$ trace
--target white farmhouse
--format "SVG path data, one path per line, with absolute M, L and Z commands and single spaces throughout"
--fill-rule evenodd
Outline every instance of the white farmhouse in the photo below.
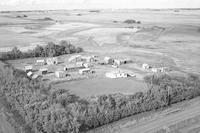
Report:
M 124 78 L 128 77 L 128 74 L 123 72 L 117 71 L 113 71 L 115 72 L 109 72 L 105 74 L 106 77 L 111 78 Z

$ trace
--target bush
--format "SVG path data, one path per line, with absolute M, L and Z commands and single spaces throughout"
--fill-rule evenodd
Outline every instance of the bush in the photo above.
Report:
M 8 102 L 11 103 L 12 108 L 17 110 L 22 117 L 29 126 L 37 133 L 57 133 L 61 132 L 72 133 L 78 133 L 80 124 L 77 120 L 75 109 L 72 111 L 70 105 L 76 102 L 67 91 L 63 91 L 62 89 L 57 89 L 57 91 L 50 92 L 49 90 L 54 90 L 49 86 L 47 86 L 39 81 L 32 81 L 23 76 L 24 75 L 19 76 L 20 74 L 18 71 L 7 65 L 0 65 L 0 93 L 6 96 Z M 58 99 L 60 95 L 67 94 L 69 95 L 65 95 L 65 99 L 62 100 L 62 102 L 65 102 L 65 108 L 62 104 Z
M 123 22 L 127 24 L 132 24 L 136 23 L 136 20 L 130 19 L 126 20 Z
M 53 21 L 53 19 L 49 17 L 45 17 L 44 20 L 47 21 Z

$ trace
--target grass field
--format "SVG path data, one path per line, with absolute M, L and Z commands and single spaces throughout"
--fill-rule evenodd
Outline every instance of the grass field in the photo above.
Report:
M 73 93 L 74 93 L 83 98 L 85 97 L 89 97 L 98 95 L 109 94 L 119 93 L 126 94 L 131 94 L 147 90 L 147 86 L 141 81 L 135 81 L 135 79 L 131 79 L 131 78 L 129 79 L 91 79 L 76 81 L 61 83 L 57 85 L 53 86 L 56 88 L 63 88 L 68 90 Z

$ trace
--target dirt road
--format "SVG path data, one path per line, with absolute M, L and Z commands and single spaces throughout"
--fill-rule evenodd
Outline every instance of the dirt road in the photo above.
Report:
M 150 119 L 148 122 L 148 119 L 145 123 L 139 124 L 138 125 L 123 129 L 122 130 L 121 132 L 124 133 L 152 133 L 161 129 L 164 127 L 167 127 L 176 123 L 178 123 L 184 120 L 194 117 L 198 115 L 200 115 L 200 104 L 199 102 L 198 106 L 192 106 L 192 107 L 180 112 L 173 114 L 165 116 L 161 116 L 161 117 L 152 121 Z

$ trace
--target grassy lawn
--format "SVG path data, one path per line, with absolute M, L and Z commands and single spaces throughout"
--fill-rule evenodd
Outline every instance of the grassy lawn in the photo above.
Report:
M 67 82 L 62 83 L 54 85 L 55 88 L 63 88 L 68 90 L 76 94 L 81 97 L 88 97 L 96 95 L 108 94 L 119 93 L 127 94 L 131 94 L 142 91 L 145 91 L 147 88 L 146 84 L 140 81 L 136 81 L 136 80 L 131 78 L 129 79 L 100 79 L 96 78 L 94 79 L 89 79 L 77 81 Z

